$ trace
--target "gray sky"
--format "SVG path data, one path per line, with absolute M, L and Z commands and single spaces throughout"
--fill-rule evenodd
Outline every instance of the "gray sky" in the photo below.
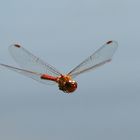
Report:
M 140 2 L 137 0 L 108 0 L 104 1 L 100 0 L 50 0 L 52 1 L 40 0 L 36 1 L 30 0 L 14 0 L 10 1 L 6 0 L 0 2 L 0 62 L 16 66 L 16 64 L 9 54 L 8 50 L 8 46 L 14 43 L 18 43 L 22 45 L 27 49 L 65 73 L 69 71 L 107 41 L 112 39 L 118 41 L 119 47 L 111 63 L 104 66 L 96 70 L 80 76 L 76 79 L 78 82 L 78 90 L 74 93 L 70 95 L 64 94 L 58 90 L 58 86 L 46 86 L 16 73 L 4 69 L 0 69 L 0 83 L 1 87 L 0 94 L 0 139 L 5 140 L 48 140 L 78 140 L 92 139 L 101 140 L 140 140 L 140 86 L 139 88 L 140 79 L 139 73 L 140 69 L 140 42 L 140 21 L 139 17 L 140 9 Z

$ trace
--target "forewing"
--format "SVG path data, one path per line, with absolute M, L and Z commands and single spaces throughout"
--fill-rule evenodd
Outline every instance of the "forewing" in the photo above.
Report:
M 14 71 L 23 75 L 31 78 L 35 80 L 44 84 L 55 84 L 55 82 L 48 80 L 44 80 L 40 78 L 42 74 L 40 73 L 30 71 L 18 68 L 3 64 L 0 64 L 0 66 L 4 67 L 10 70 Z
M 60 72 L 50 65 L 46 63 L 39 58 L 32 54 L 24 48 L 17 44 L 13 44 L 15 45 L 11 45 L 9 48 L 9 50 L 11 54 L 14 59 L 18 64 L 18 65 L 24 69 L 35 72 L 40 73 L 46 74 L 44 73 L 46 73 L 53 76 L 59 76 L 60 74 Z
M 118 46 L 118 43 L 115 41 L 109 41 L 106 43 L 100 48 L 96 51 L 89 57 L 86 59 L 76 67 L 70 72 L 67 74 L 70 75 L 72 77 L 74 77 L 80 74 L 94 69 L 106 63 L 111 61 L 112 59 L 112 57 L 116 50 Z

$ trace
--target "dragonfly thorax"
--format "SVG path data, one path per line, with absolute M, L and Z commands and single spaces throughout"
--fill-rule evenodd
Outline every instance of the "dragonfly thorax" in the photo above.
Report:
M 58 77 L 58 80 L 57 80 L 60 91 L 61 90 L 64 92 L 69 93 L 74 92 L 77 88 L 77 82 L 73 80 L 72 79 L 70 76 L 66 75 L 60 75 L 62 76 Z

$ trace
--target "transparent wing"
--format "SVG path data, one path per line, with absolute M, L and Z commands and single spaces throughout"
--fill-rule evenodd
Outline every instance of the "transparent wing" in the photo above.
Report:
M 112 57 L 116 50 L 118 46 L 118 43 L 115 41 L 109 41 L 106 43 L 100 48 L 90 56 L 81 63 L 71 71 L 67 74 L 73 77 L 77 76 L 82 73 L 92 70 L 106 63 L 111 61 L 112 59 Z
M 11 45 L 9 48 L 9 50 L 11 54 L 14 59 L 19 65 L 21 67 L 24 69 L 35 72 L 40 73 L 46 74 L 44 73 L 46 73 L 53 76 L 59 76 L 60 74 L 60 72 L 50 65 L 46 63 L 39 58 L 35 56 L 28 51 L 24 48 L 17 44 L 13 44 L 15 45 Z
M 0 66 L 4 67 L 10 70 L 14 71 L 23 75 L 31 78 L 35 80 L 44 84 L 55 84 L 55 82 L 47 80 L 44 80 L 40 78 L 42 74 L 40 73 L 30 71 L 22 69 L 21 69 L 7 65 L 3 64 L 0 64 Z

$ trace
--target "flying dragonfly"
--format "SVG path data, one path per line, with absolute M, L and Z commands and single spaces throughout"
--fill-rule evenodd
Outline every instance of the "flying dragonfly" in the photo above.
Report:
M 72 79 L 81 74 L 95 69 L 112 60 L 112 57 L 116 50 L 118 46 L 118 43 L 115 41 L 108 41 L 101 47 L 91 55 L 83 61 L 77 66 L 68 73 L 67 74 L 63 74 L 60 72 L 55 68 L 34 55 L 18 44 L 11 45 L 9 48 L 10 53 L 14 59 L 20 67 L 21 68 L 19 68 L 4 64 L 0 64 L 0 66 L 4 67 L 19 73 L 45 84 L 50 84 L 48 83 L 54 84 L 54 83 L 58 84 L 59 89 L 66 93 L 70 93 L 74 92 L 77 88 L 77 82 Z

